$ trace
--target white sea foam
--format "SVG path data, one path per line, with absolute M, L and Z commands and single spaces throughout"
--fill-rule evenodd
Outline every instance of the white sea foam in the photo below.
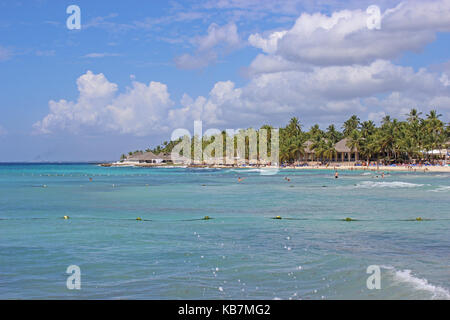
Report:
M 247 173 L 258 173 L 261 175 L 274 175 L 278 174 L 279 170 L 278 168 L 264 168 L 260 169 L 254 168 L 243 168 L 239 169 L 231 169 L 226 172 L 230 172 Z
M 373 174 L 369 172 L 365 172 L 360 175 L 365 176 L 371 175 Z
M 265 169 L 260 169 L 260 171 L 259 171 L 261 175 L 275 175 L 280 171 L 276 168 L 269 168 Z
M 245 172 L 259 172 L 257 173 L 261 172 L 261 169 L 251 169 L 243 168 L 241 169 L 230 169 L 229 172 L 242 172 L 240 173 Z
M 425 185 L 423 184 L 419 184 L 404 182 L 396 181 L 390 182 L 382 181 L 364 181 L 356 185 L 357 188 L 363 188 L 367 189 L 378 188 L 412 188 L 421 187 Z
M 442 186 L 436 189 L 432 190 L 429 191 L 436 192 L 446 192 L 450 191 L 450 186 Z
M 429 283 L 427 279 L 417 277 L 413 276 L 411 270 L 401 270 L 399 271 L 394 269 L 394 279 L 400 282 L 406 283 L 411 286 L 418 290 L 429 292 L 432 296 L 432 299 L 445 299 L 450 300 L 450 291 L 442 287 L 433 285 Z

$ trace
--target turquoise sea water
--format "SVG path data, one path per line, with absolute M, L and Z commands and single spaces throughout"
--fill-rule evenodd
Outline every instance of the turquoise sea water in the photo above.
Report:
M 334 179 L 332 171 L 284 170 L 275 175 L 264 175 L 257 169 L 105 168 L 94 165 L 0 164 L 0 299 L 300 299 L 450 299 L 450 173 L 392 173 L 384 179 L 375 178 L 375 173 L 342 171 L 339 179 Z M 368 265 L 378 265 L 381 269 L 381 290 L 369 290 L 366 285 Z M 67 290 L 68 265 L 78 265 L 81 269 L 81 290 Z M 359 220 L 350 222 L 341 221 L 347 217 Z M 237 183 L 237 177 L 246 178 L 242 183 Z M 208 215 L 212 220 L 199 220 Z M 282 220 L 270 219 L 282 215 Z M 425 221 L 414 221 L 421 216 Z

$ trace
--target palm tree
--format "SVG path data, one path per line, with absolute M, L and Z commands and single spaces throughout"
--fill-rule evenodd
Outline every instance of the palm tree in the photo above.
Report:
M 335 146 L 335 143 L 333 141 L 329 140 L 325 142 L 324 143 L 322 146 L 322 154 L 324 158 L 328 160 L 332 160 L 333 158 L 337 158 L 337 152 L 334 146 Z
M 290 121 L 286 128 L 288 131 L 290 133 L 294 135 L 299 135 L 297 134 L 301 133 L 301 125 L 298 119 L 299 118 L 293 117 Z
M 360 123 L 360 117 L 359 119 L 356 115 L 352 115 L 348 120 L 344 122 L 343 127 L 343 133 L 345 137 L 348 137 L 351 133 L 353 130 L 357 129 Z
M 357 151 L 355 152 L 360 152 L 362 146 L 364 142 L 364 139 L 361 133 L 356 129 L 352 131 L 352 132 L 348 138 L 346 146 L 349 147 L 352 152 Z
M 314 124 L 310 129 L 308 133 L 310 139 L 315 139 L 317 137 L 323 137 L 324 135 L 324 133 L 320 128 L 318 124 Z
M 340 140 L 342 139 L 342 134 L 337 130 L 336 129 L 334 124 L 331 124 L 327 129 L 325 134 L 326 138 L 330 140 L 334 143 L 336 143 Z
M 440 150 L 444 147 L 445 143 L 444 126 L 443 122 L 438 118 L 443 115 L 438 114 L 436 110 L 431 110 L 427 116 L 424 126 L 425 126 L 425 130 L 427 134 L 427 141 L 426 145 L 428 150 L 436 150 L 436 149 Z
M 420 119 L 420 115 L 423 113 L 416 110 L 418 109 L 412 108 L 407 116 L 408 116 L 407 121 L 411 123 L 414 122 L 419 121 Z
M 385 115 L 387 116 L 383 117 L 382 122 L 381 120 L 382 125 L 389 124 L 391 121 L 391 117 L 389 115 Z
M 308 132 L 302 132 L 302 127 L 297 117 L 292 117 L 287 125 L 279 129 L 279 154 L 282 161 L 289 162 L 297 160 L 300 156 L 305 154 L 305 143 L 308 140 L 312 141 L 310 147 L 314 152 L 315 157 L 327 160 L 336 156 L 335 144 L 344 136 L 348 139 L 347 146 L 353 151 L 357 150 L 362 159 L 384 158 L 388 161 L 407 161 L 420 160 L 422 154 L 426 153 L 429 159 L 430 153 L 425 151 L 446 148 L 450 138 L 450 125 L 440 120 L 441 115 L 435 110 L 430 110 L 425 119 L 421 118 L 421 113 L 417 109 L 413 109 L 408 113 L 406 121 L 400 121 L 387 115 L 382 120 L 381 125 L 377 127 L 373 121 L 365 121 L 361 123 L 359 118 L 355 115 L 349 118 L 343 125 L 343 133 L 339 132 L 333 124 L 329 125 L 324 133 L 318 125 L 313 125 Z M 157 153 L 171 153 L 173 149 L 182 139 L 166 142 L 152 150 L 146 149 Z M 272 126 L 264 125 L 260 129 L 268 129 L 268 141 L 260 141 L 258 134 L 257 144 L 258 151 L 261 143 L 267 143 L 268 156 L 272 154 L 271 133 Z M 191 148 L 196 144 L 204 146 L 212 142 L 212 138 L 201 138 L 196 136 L 191 139 Z M 228 137 L 224 130 L 221 137 L 225 143 L 229 137 L 234 143 L 234 151 L 237 147 L 237 136 Z M 246 159 L 249 149 L 249 142 L 246 138 Z M 224 153 L 227 145 L 224 143 Z M 130 157 L 134 152 L 128 152 Z
M 361 132 L 364 137 L 366 137 L 373 134 L 375 132 L 376 128 L 375 124 L 371 119 L 370 121 L 366 121 L 361 124 Z

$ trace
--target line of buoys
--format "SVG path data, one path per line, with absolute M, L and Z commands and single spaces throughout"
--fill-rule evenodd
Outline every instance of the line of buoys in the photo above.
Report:
M 354 219 L 349 217 L 342 219 L 322 219 L 300 218 L 295 218 L 276 216 L 269 219 L 280 220 L 297 220 L 326 221 L 334 221 L 355 222 L 353 221 L 364 222 L 407 222 L 407 221 L 411 222 L 420 221 L 418 222 L 427 221 L 445 221 L 450 219 L 428 219 L 420 217 L 409 219 L 385 220 L 374 220 L 358 219 Z M 149 221 L 156 221 L 154 220 L 144 219 L 140 217 L 134 219 L 126 218 L 108 218 L 110 219 L 97 218 L 91 217 L 93 218 L 85 218 L 91 220 L 118 220 Z M 213 218 L 209 216 L 204 216 L 203 218 L 191 219 L 178 220 L 166 221 L 159 221 L 162 222 L 171 222 L 194 221 L 201 221 L 212 220 Z M 51 218 L 46 218 L 33 217 L 24 219 L 16 218 L 0 218 L 0 220 L 4 221 L 11 220 L 51 220 Z M 67 214 L 61 218 L 67 220 L 72 219 Z

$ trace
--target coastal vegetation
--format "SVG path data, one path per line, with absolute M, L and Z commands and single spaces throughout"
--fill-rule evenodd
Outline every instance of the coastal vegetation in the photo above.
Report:
M 410 163 L 417 160 L 422 161 L 428 161 L 446 156 L 439 151 L 450 147 L 450 125 L 441 120 L 442 115 L 435 110 L 431 110 L 428 114 L 424 115 L 416 109 L 411 109 L 403 121 L 391 117 L 387 114 L 378 126 L 372 120 L 362 121 L 357 115 L 352 115 L 342 126 L 340 131 L 334 124 L 330 124 L 324 131 L 317 124 L 305 131 L 299 119 L 295 117 L 291 118 L 289 122 L 285 127 L 279 128 L 279 154 L 281 163 L 291 163 L 306 159 L 326 162 L 339 159 L 343 152 L 337 146 L 342 143 L 350 155 L 354 152 L 357 156 L 352 160 L 381 161 L 385 163 Z M 182 139 L 166 142 L 152 149 L 148 148 L 147 152 L 151 151 L 155 154 L 170 154 L 174 148 Z M 204 148 L 214 141 L 215 137 L 203 137 L 201 144 Z M 222 136 L 225 153 L 225 143 L 228 134 L 223 130 Z M 122 159 L 144 151 L 138 151 L 122 155 Z M 195 143 L 199 143 L 199 137 L 193 137 L 192 142 L 192 150 Z M 269 125 L 264 125 L 259 129 L 274 129 Z M 248 141 L 246 141 L 246 156 L 248 160 Z M 234 137 L 235 149 L 238 137 Z M 267 150 L 270 155 L 270 142 Z

